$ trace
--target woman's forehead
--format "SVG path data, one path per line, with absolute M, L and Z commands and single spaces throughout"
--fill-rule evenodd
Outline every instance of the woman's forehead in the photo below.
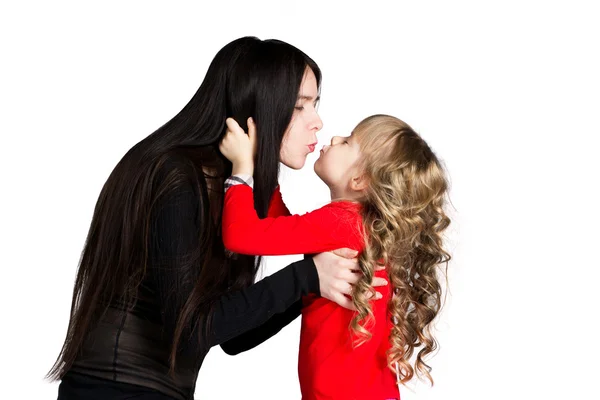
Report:
M 312 70 L 307 67 L 302 80 L 300 87 L 299 93 L 299 97 L 310 97 L 314 101 L 318 96 L 318 90 L 316 78 Z

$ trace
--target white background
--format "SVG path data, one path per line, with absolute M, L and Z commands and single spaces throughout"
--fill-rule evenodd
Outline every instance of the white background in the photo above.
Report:
M 451 293 L 438 323 L 439 353 L 431 360 L 436 386 L 418 383 L 403 391 L 403 399 L 600 399 L 598 386 L 598 267 L 598 144 L 600 100 L 599 15 L 588 1 L 387 2 L 373 1 L 336 4 L 324 1 L 212 3 L 167 1 L 46 2 L 6 1 L 0 7 L 0 167 L 2 194 L 0 198 L 0 294 L 1 320 L 0 399 L 55 399 L 58 385 L 42 380 L 57 355 L 65 335 L 76 268 L 98 194 L 110 172 L 125 151 L 176 114 L 196 91 L 214 54 L 230 40 L 247 35 L 285 40 L 303 50 L 318 62 L 323 71 L 320 146 L 336 134 L 347 134 L 359 120 L 373 113 L 390 113 L 403 119 L 421 133 L 447 165 L 452 180 L 453 223 L 449 232 Z M 299 399 L 296 368 L 299 325 L 298 320 L 259 348 L 233 358 L 216 349 L 210 352 L 198 377 L 197 399 Z M 325 204 L 328 193 L 312 172 L 315 153 L 301 172 L 282 170 L 283 197 L 294 212 L 304 212 Z M 265 273 L 272 273 L 296 257 L 269 258 Z

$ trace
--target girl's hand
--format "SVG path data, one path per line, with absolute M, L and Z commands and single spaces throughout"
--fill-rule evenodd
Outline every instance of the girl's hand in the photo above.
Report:
M 242 174 L 253 175 L 254 163 L 254 159 L 256 151 L 256 127 L 252 118 L 247 119 L 249 131 L 247 135 L 233 118 L 227 118 L 226 122 L 227 128 L 226 133 L 219 146 L 221 153 L 233 163 L 232 175 L 237 175 Z

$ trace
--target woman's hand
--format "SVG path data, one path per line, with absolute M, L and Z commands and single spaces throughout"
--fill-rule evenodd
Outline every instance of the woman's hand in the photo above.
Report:
M 330 300 L 348 309 L 355 310 L 355 308 L 350 297 L 353 285 L 357 282 L 360 276 L 358 261 L 356 257 L 359 252 L 347 248 L 343 248 L 330 252 L 326 252 L 313 256 L 313 260 L 316 266 L 319 276 L 321 296 Z M 373 287 L 385 286 L 388 284 L 387 280 L 377 277 L 373 277 Z M 380 299 L 382 294 L 376 293 L 376 299 Z M 376 269 L 382 269 L 381 266 Z
M 239 174 L 253 175 L 254 163 L 254 158 L 256 150 L 256 127 L 251 116 L 247 121 L 249 131 L 247 135 L 233 118 L 227 118 L 226 122 L 227 128 L 226 133 L 219 146 L 221 153 L 232 162 L 232 175 L 241 175 Z

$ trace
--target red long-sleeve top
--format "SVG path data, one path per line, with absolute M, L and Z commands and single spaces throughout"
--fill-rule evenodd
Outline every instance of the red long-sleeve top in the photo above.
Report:
M 384 297 L 371 303 L 376 323 L 368 327 L 373 336 L 369 341 L 357 347 L 352 346 L 355 338 L 349 327 L 355 313 L 323 298 L 305 297 L 304 302 L 299 353 L 299 379 L 303 400 L 345 399 L 368 400 L 399 399 L 394 373 L 387 367 L 387 352 L 390 348 L 389 337 L 392 326 L 387 306 L 393 291 L 389 286 L 375 288 Z M 241 254 L 264 255 L 311 254 L 346 247 L 359 251 L 363 250 L 360 209 L 359 204 L 343 201 L 333 202 L 321 208 L 303 215 L 291 215 L 284 204 L 278 187 L 273 197 L 267 218 L 260 219 L 254 209 L 252 188 L 246 185 L 238 185 L 230 187 L 225 196 L 222 224 L 224 245 L 229 250 Z M 376 271 L 375 276 L 387 278 L 386 271 Z

